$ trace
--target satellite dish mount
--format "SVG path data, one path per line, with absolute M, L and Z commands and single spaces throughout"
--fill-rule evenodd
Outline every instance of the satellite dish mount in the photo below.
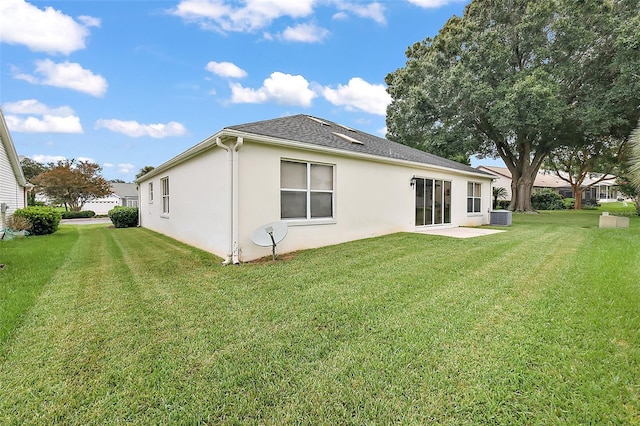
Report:
M 288 230 L 286 223 L 282 222 L 274 222 L 259 227 L 252 233 L 251 238 L 255 244 L 264 247 L 272 246 L 272 259 L 275 260 L 276 256 L 276 245 L 285 238 Z

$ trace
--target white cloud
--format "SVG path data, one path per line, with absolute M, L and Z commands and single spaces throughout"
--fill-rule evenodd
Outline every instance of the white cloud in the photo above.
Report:
M 62 156 L 58 156 L 46 155 L 39 154 L 41 155 L 33 155 L 32 160 L 36 161 L 36 162 L 45 164 L 50 163 L 57 163 L 58 161 L 62 161 L 66 160 L 66 157 Z
M 51 7 L 40 9 L 22 0 L 1 0 L 0 5 L 0 41 L 11 44 L 19 44 L 27 46 L 30 50 L 55 54 L 68 54 L 86 47 L 85 41 L 89 34 L 88 27 L 100 25 L 100 19 L 86 16 L 79 17 L 80 23 L 76 21 L 71 17 Z
M 196 22 L 203 28 L 226 32 L 247 32 L 255 31 L 268 26 L 276 19 L 285 16 L 293 18 L 307 17 L 313 13 L 313 6 L 316 0 L 299 0 L 293 1 L 271 0 L 245 0 L 243 7 L 235 7 L 232 3 L 228 4 L 223 0 L 183 0 L 169 13 L 180 17 L 189 22 Z
M 115 164 L 111 163 L 110 163 L 106 162 L 108 163 L 103 163 L 103 167 L 108 168 L 115 167 Z
M 383 5 L 377 2 L 375 2 L 365 5 L 359 2 L 336 1 L 336 7 L 343 13 L 345 11 L 350 12 L 362 18 L 372 19 L 379 24 L 386 24 L 386 19 L 384 15 L 385 10 Z M 333 19 L 343 19 L 346 15 L 335 14 Z
M 332 16 L 332 19 L 339 20 L 343 20 L 348 18 L 348 14 L 345 12 L 341 11 L 336 13 Z
M 218 62 L 210 61 L 206 66 L 206 70 L 211 72 L 221 77 L 230 78 L 243 78 L 247 76 L 247 72 L 234 64 L 229 62 Z
M 329 87 L 324 88 L 323 93 L 324 97 L 331 103 L 338 106 L 344 106 L 349 110 L 358 109 L 373 114 L 382 115 L 386 115 L 386 109 L 391 101 L 391 96 L 387 93 L 384 85 L 379 85 L 371 84 L 358 77 L 351 79 L 347 85 L 338 85 L 338 89 L 333 89 Z
M 5 103 L 3 107 L 7 124 L 11 131 L 30 133 L 84 133 L 79 119 L 71 108 L 67 106 L 56 108 L 51 108 L 44 104 L 34 99 L 30 99 L 11 103 Z
M 166 124 L 159 123 L 155 124 L 141 124 L 135 121 L 127 121 L 112 119 L 101 119 L 96 122 L 96 129 L 104 128 L 113 132 L 124 134 L 131 137 L 137 137 L 148 136 L 154 138 L 161 138 L 179 136 L 186 134 L 186 129 L 182 124 L 172 121 Z
M 135 166 L 133 164 L 125 163 L 122 163 L 118 164 L 118 170 L 120 173 L 127 174 L 131 173 L 135 170 Z
M 95 163 L 97 162 L 93 159 L 88 157 L 77 157 L 76 160 L 78 162 L 84 162 Z
M 238 83 L 231 83 L 232 96 L 231 101 L 234 103 L 258 103 L 275 102 L 279 104 L 299 106 L 310 106 L 312 100 L 318 95 L 309 87 L 309 83 L 302 75 L 292 75 L 279 72 L 273 72 L 269 78 L 265 79 L 261 88 L 257 89 L 245 88 Z
M 281 38 L 288 41 L 298 42 L 313 43 L 322 41 L 330 32 L 324 28 L 319 27 L 314 24 L 299 24 L 293 27 L 288 27 L 281 33 Z
M 93 17 L 89 16 L 79 16 L 78 19 L 80 21 L 87 27 L 100 27 L 101 25 L 101 20 L 98 18 Z
M 424 8 L 437 8 L 452 3 L 460 2 L 463 0 L 407 0 L 411 3 L 417 6 Z
M 40 76 L 18 73 L 14 68 L 14 78 L 25 80 L 31 83 L 71 89 L 86 93 L 98 97 L 102 97 L 106 92 L 108 85 L 106 79 L 99 75 L 94 74 L 89 70 L 82 68 L 80 64 L 70 62 L 66 61 L 62 63 L 55 63 L 49 59 L 36 61 L 36 68 L 35 73 Z

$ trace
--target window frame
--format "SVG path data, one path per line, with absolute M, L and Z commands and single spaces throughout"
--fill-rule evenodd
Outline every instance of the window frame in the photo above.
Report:
M 482 214 L 482 183 L 473 181 L 467 181 L 467 214 L 475 215 Z M 469 192 L 471 188 L 471 195 Z M 475 208 L 477 204 L 477 209 Z
M 308 225 L 336 223 L 336 164 L 287 158 L 280 158 L 280 220 L 287 222 L 290 225 Z M 283 187 L 282 182 L 283 164 L 288 163 L 304 164 L 306 167 L 306 188 L 289 188 Z M 282 193 L 305 193 L 305 205 L 306 217 L 283 217 L 282 200 Z M 331 189 L 312 189 L 311 171 L 313 166 L 331 167 Z M 331 216 L 313 217 L 312 206 L 312 194 L 331 194 Z
M 167 176 L 160 179 L 162 188 L 162 216 L 168 216 L 170 212 L 170 196 L 169 177 Z
M 452 224 L 452 180 L 413 176 L 415 180 L 414 185 L 415 222 L 413 226 L 420 227 L 424 227 L 448 225 Z

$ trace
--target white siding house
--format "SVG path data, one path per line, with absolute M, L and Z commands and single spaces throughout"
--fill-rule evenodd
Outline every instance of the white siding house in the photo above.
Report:
M 281 220 L 288 224 L 288 235 L 278 246 L 279 253 L 329 245 L 397 232 L 412 232 L 431 227 L 477 226 L 489 223 L 492 175 L 482 171 L 328 121 L 304 115 L 227 127 L 138 179 L 140 225 L 221 256 L 229 263 L 254 260 L 270 254 L 270 248 L 256 246 L 251 240 L 251 234 L 258 226 Z
M 12 140 L 2 112 L 0 109 L 0 228 L 4 228 L 6 218 L 12 214 L 16 209 L 24 208 L 27 204 L 27 194 L 26 190 L 27 184 Z

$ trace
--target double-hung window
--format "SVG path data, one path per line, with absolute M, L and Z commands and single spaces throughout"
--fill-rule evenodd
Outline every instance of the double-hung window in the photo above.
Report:
M 162 189 L 162 214 L 164 215 L 168 215 L 169 213 L 169 179 L 170 178 L 166 177 L 161 179 Z
M 148 191 L 149 203 L 153 203 L 154 193 L 153 182 L 150 182 L 148 185 Z
M 300 219 L 304 220 L 325 219 L 334 219 L 334 166 L 332 165 L 286 160 L 281 160 L 281 219 Z
M 481 213 L 481 184 L 473 182 L 468 182 L 467 207 L 467 213 Z

